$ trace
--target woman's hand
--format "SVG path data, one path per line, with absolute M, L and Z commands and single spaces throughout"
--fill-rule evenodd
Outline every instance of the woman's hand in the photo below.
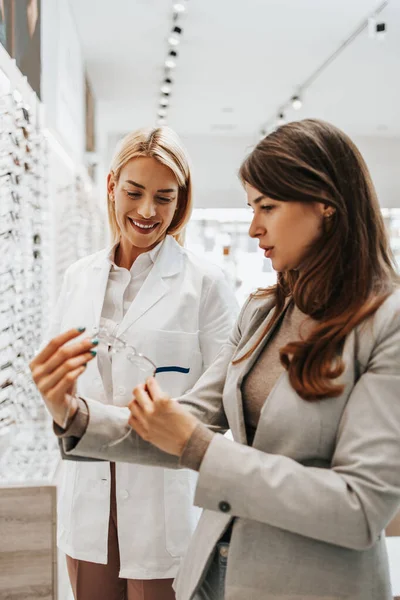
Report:
M 29 366 L 32 373 L 33 380 L 42 396 L 47 407 L 54 420 L 59 426 L 66 428 L 74 415 L 78 407 L 77 400 L 71 396 L 74 392 L 76 381 L 84 371 L 88 362 L 93 359 L 96 354 L 92 349 L 96 344 L 96 340 L 85 339 L 73 344 L 66 343 L 81 335 L 84 330 L 72 329 L 52 339 L 47 345 L 31 362 Z
M 158 384 L 154 378 L 149 378 L 146 383 L 138 386 L 133 390 L 134 400 L 128 405 L 131 412 L 129 424 L 142 438 L 165 452 L 181 457 L 183 450 L 199 421 L 177 402 L 162 392 Z

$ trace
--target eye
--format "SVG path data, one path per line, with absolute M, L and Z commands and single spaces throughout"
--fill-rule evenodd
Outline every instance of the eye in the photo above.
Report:
M 142 195 L 138 192 L 130 192 L 128 191 L 126 192 L 129 197 L 134 198 L 138 198 Z
M 269 212 L 275 208 L 275 206 L 271 205 L 263 205 L 259 208 L 261 208 L 261 210 L 263 210 L 267 212 Z
M 168 203 L 172 201 L 172 199 L 170 198 L 160 197 L 155 198 L 160 202 L 164 203 Z

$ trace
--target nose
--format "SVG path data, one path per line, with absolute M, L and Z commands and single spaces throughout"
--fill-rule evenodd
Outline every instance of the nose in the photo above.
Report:
M 249 229 L 249 236 L 253 238 L 259 238 L 265 233 L 265 229 L 258 220 L 256 215 L 254 215 L 251 223 Z
M 153 218 L 156 214 L 156 210 L 154 202 L 152 198 L 143 198 L 138 207 L 137 206 L 137 211 L 140 216 L 144 219 L 149 219 Z

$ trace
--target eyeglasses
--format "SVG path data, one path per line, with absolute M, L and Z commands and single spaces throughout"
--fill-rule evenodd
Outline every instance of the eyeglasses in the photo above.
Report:
M 140 384 L 145 383 L 149 377 L 155 377 L 156 373 L 156 366 L 152 360 L 140 353 L 131 345 L 126 342 L 124 338 L 118 337 L 109 332 L 107 327 L 102 326 L 93 329 L 92 334 L 99 340 L 99 352 L 103 348 L 111 358 L 115 357 L 122 366 L 124 373 L 124 383 L 129 391 L 132 392 L 134 388 Z M 122 442 L 129 437 L 131 433 L 131 429 L 128 425 L 124 435 L 116 440 L 109 442 L 108 446 L 112 447 Z M 68 409 L 64 424 L 68 422 L 70 410 L 70 405 Z
M 132 378 L 133 380 L 137 375 L 137 383 L 133 382 L 132 390 L 137 385 L 146 379 L 155 375 L 156 369 L 156 365 L 148 358 L 139 352 L 131 345 L 126 342 L 124 338 L 115 336 L 109 332 L 106 327 L 93 328 L 92 336 L 97 338 L 100 344 L 102 344 L 107 347 L 107 352 L 113 356 L 120 356 L 129 363 L 130 367 L 136 369 Z

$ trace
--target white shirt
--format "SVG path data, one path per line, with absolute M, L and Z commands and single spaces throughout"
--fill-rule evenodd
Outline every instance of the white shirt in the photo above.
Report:
M 115 264 L 115 253 L 119 243 L 115 244 L 110 251 L 108 258 L 110 265 L 110 270 L 102 310 L 100 321 L 100 327 L 105 329 L 110 335 L 115 332 L 130 306 L 136 297 L 141 287 L 145 281 L 153 266 L 164 242 L 164 239 L 150 251 L 140 254 L 131 266 L 130 270 L 120 267 Z M 112 403 L 113 394 L 111 366 L 111 357 L 104 345 L 98 347 L 98 357 L 100 372 L 107 395 L 108 402 Z

